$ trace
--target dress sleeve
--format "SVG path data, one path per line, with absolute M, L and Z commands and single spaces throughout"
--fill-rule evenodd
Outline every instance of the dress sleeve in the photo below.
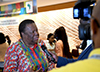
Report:
M 17 46 L 12 46 L 14 45 L 10 46 L 7 50 L 5 55 L 4 66 L 4 72 L 11 72 L 19 70 L 18 69 L 18 56 L 15 49 L 16 47 Z

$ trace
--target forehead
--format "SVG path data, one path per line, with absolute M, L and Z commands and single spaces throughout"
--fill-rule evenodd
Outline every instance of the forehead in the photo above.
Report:
M 53 34 L 50 38 L 54 38 Z
M 25 30 L 36 30 L 37 29 L 37 25 L 36 27 L 35 23 L 30 23 L 32 24 L 27 24 L 25 28 Z

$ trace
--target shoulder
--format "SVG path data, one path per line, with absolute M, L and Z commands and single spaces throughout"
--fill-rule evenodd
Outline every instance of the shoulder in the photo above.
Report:
M 56 41 L 62 43 L 62 40 L 61 40 Z
M 18 42 L 18 41 L 10 45 L 7 49 L 7 51 L 8 53 L 17 52 L 17 51 L 20 47 L 19 43 Z
M 45 45 L 44 41 L 40 39 L 39 38 L 38 43 L 40 46 Z
M 47 40 L 43 40 L 46 45 L 50 44 L 49 43 L 49 41 Z
M 58 44 L 63 44 L 62 40 L 59 40 L 55 43 Z
M 85 60 L 81 60 L 74 63 L 71 63 L 65 66 L 66 69 L 69 69 L 69 71 L 71 71 L 71 72 L 91 72 L 91 71 L 94 72 L 94 71 L 92 71 L 92 69 L 91 68 L 93 68 L 93 69 L 96 68 L 94 66 L 96 66 L 96 63 L 95 62 L 97 61 L 93 59 L 85 59 Z M 71 68 L 73 68 L 72 70 Z M 93 66 L 93 65 L 95 65 Z M 97 70 L 95 69 L 95 70 Z M 98 66 L 97 66 L 98 67 Z
M 72 63 L 70 63 L 63 67 L 56 69 L 55 69 L 51 72 L 57 72 L 55 71 L 60 72 L 62 72 L 60 71 L 65 72 L 86 72 L 87 70 L 88 68 L 89 70 L 89 64 L 87 63 L 90 63 L 90 60 L 82 60 Z M 90 69 L 91 69 L 91 68 L 90 67 Z
M 63 44 L 62 40 L 58 40 L 55 45 L 57 46 L 55 47 L 63 48 Z

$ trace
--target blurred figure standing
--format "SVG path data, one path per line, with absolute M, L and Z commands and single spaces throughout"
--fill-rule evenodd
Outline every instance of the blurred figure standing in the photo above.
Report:
M 66 32 L 64 27 L 62 26 L 58 28 L 57 28 L 54 33 L 55 37 L 57 40 L 56 44 L 55 51 L 57 55 L 58 56 L 70 58 L 72 58 L 72 55 L 71 55 L 69 46 Z

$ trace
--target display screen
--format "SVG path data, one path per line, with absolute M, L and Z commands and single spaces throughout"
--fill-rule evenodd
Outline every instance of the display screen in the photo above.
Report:
M 77 8 L 75 8 L 73 12 L 74 19 L 75 18 L 79 18 L 80 14 L 80 10 Z
M 84 8 L 83 11 L 83 17 L 86 18 L 84 17 L 90 18 L 90 16 L 91 16 L 89 12 L 89 8 Z

